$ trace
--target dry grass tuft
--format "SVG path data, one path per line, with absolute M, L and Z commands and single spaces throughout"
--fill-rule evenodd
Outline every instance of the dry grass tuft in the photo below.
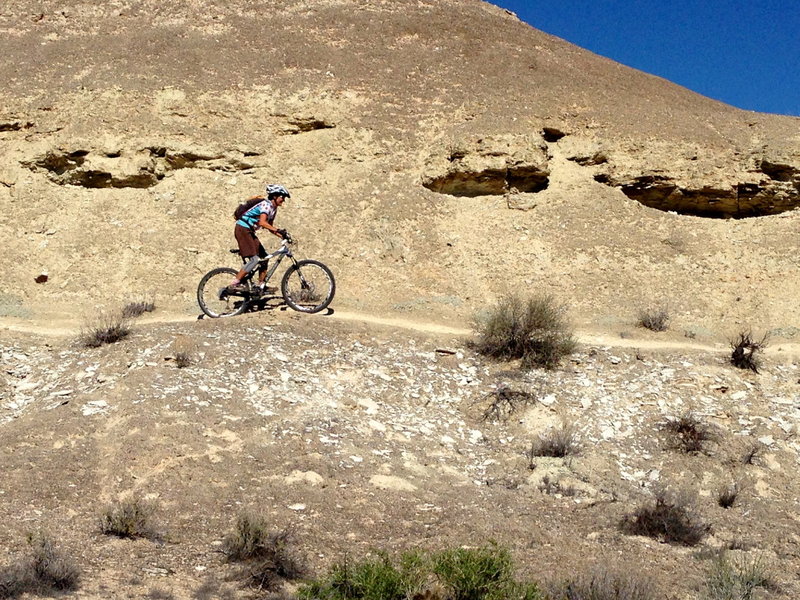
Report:
M 154 300 L 137 300 L 127 303 L 122 310 L 122 316 L 126 319 L 132 319 L 140 317 L 145 313 L 153 312 L 156 308 Z
M 130 321 L 120 313 L 102 313 L 97 316 L 87 321 L 82 328 L 79 338 L 79 342 L 83 347 L 90 348 L 96 348 L 108 344 L 115 343 L 124 339 L 131 333 Z
M 578 573 L 568 580 L 548 586 L 548 599 L 553 600 L 656 600 L 662 597 L 657 594 L 653 584 L 644 576 L 634 571 L 625 573 L 611 570 L 603 566 L 598 566 L 586 572 Z
M 579 453 L 580 448 L 577 436 L 577 430 L 575 424 L 568 421 L 564 420 L 557 426 L 553 427 L 540 436 L 538 440 L 533 442 L 528 453 L 531 462 L 537 457 L 552 457 L 561 458 Z

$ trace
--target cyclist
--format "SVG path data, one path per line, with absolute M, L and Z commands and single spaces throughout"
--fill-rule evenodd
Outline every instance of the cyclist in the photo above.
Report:
M 277 184 L 267 184 L 264 196 L 254 196 L 247 203 L 256 202 L 236 222 L 234 232 L 241 256 L 245 259 L 245 264 L 228 287 L 222 292 L 242 291 L 241 280 L 257 266 L 259 260 L 267 256 L 266 251 L 256 235 L 256 231 L 262 228 L 283 239 L 287 231 L 273 227 L 273 222 L 277 214 L 277 210 L 291 194 L 284 186 Z M 257 291 L 263 293 L 265 289 L 265 282 L 267 271 L 265 267 L 260 270 Z

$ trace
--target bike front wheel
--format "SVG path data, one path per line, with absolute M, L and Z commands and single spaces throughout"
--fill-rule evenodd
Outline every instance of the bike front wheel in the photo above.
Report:
M 245 312 L 250 304 L 250 294 L 240 292 L 229 294 L 226 289 L 237 273 L 235 269 L 227 267 L 221 267 L 208 272 L 201 280 L 198 286 L 197 293 L 198 303 L 203 313 L 212 318 L 235 316 Z
M 316 313 L 326 309 L 333 299 L 335 292 L 335 282 L 333 274 L 327 266 L 316 260 L 301 260 L 292 265 L 284 274 L 281 284 L 281 292 L 284 300 L 294 310 L 306 313 Z

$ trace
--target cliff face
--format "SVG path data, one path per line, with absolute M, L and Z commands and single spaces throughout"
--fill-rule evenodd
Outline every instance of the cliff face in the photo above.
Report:
M 373 312 L 422 311 L 462 321 L 489 298 L 521 285 L 551 291 L 572 305 L 578 318 L 592 324 L 626 318 L 635 302 L 669 301 L 685 324 L 721 329 L 726 319 L 770 327 L 798 321 L 793 288 L 781 275 L 795 268 L 792 248 L 800 183 L 800 120 L 740 111 L 597 56 L 531 28 L 503 10 L 478 1 L 194 2 L 41 3 L 39 9 L 17 0 L 5 3 L 0 16 L 0 76 L 6 82 L 1 97 L 0 231 L 8 244 L 1 263 L 8 282 L 2 304 L 6 313 L 23 304 L 29 311 L 113 301 L 127 294 L 155 291 L 179 311 L 193 311 L 193 290 L 202 272 L 229 261 L 231 209 L 244 197 L 260 192 L 265 181 L 281 181 L 294 192 L 278 221 L 302 240 L 302 252 L 330 263 L 341 282 L 339 303 Z

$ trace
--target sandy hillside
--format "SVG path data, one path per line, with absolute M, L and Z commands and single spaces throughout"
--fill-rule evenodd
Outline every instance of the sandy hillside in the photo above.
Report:
M 261 598 L 266 594 L 244 588 L 220 553 L 220 543 L 242 510 L 261 511 L 276 528 L 290 527 L 313 572 L 376 547 L 394 554 L 410 547 L 435 549 L 497 541 L 510 549 L 525 578 L 555 580 L 600 563 L 642 574 L 658 588 L 657 598 L 707 600 L 706 576 L 718 552 L 769 566 L 771 577 L 763 598 L 800 598 L 797 425 L 800 418 L 797 257 L 800 195 L 800 119 L 738 110 L 581 49 L 520 22 L 513 14 L 478 0 L 281 0 L 64 2 L 4 0 L 0 13 L 0 233 L 0 358 L 0 576 L 25 553 L 27 532 L 51 531 L 83 572 L 76 598 Z M 229 320 L 199 319 L 194 290 L 205 271 L 232 263 L 232 209 L 266 182 L 283 182 L 293 193 L 276 221 L 295 235 L 297 255 L 325 261 L 336 274 L 337 296 L 326 315 L 302 316 L 277 305 Z M 547 293 L 563 304 L 579 339 L 578 351 L 556 370 L 520 373 L 515 366 L 482 359 L 468 347 L 473 316 L 507 292 Z M 708 531 L 695 548 L 622 533 L 618 523 L 662 489 L 687 492 Z M 131 493 L 158 505 L 160 542 L 119 540 L 98 533 L 100 508 Z M 143 298 L 155 300 L 156 310 L 135 322 L 131 336 L 116 344 L 87 350 L 75 342 L 79 329 L 100 313 Z M 530 459 L 530 445 L 563 419 L 575 425 L 579 451 L 565 459 Z M 710 440 L 698 453 L 676 452 L 663 425 L 688 413 L 709 427 Z M 760 374 L 729 365 L 731 337 L 749 331 L 770 337 Z M 657 334 L 635 326 L 640 310 L 666 310 L 670 329 Z M 521 399 L 510 414 L 486 412 L 494 400 Z M 741 492 L 731 508 L 718 505 L 721 488 Z

